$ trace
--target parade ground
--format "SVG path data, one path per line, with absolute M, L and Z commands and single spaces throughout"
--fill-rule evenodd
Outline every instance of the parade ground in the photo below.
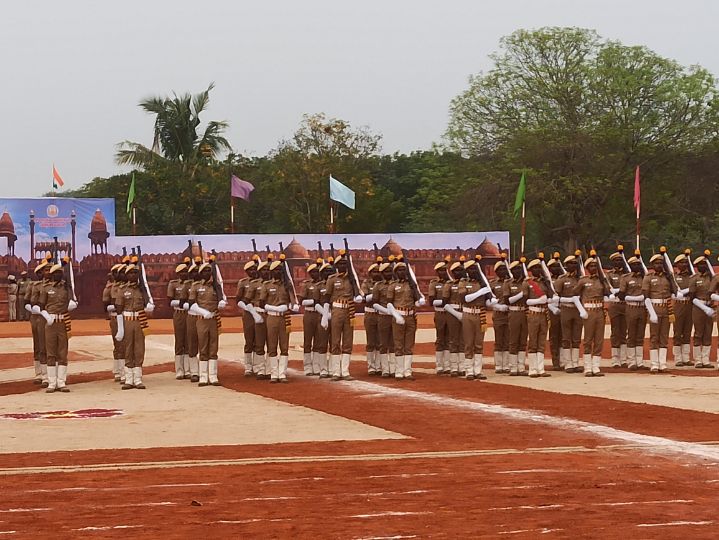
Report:
M 31 346 L 28 323 L 0 324 L 0 538 L 198 538 L 336 538 L 369 539 L 440 538 L 716 538 L 719 522 L 716 513 L 716 491 L 719 484 L 718 371 L 681 368 L 662 376 L 611 368 L 605 359 L 605 378 L 553 372 L 550 378 L 496 376 L 491 365 L 491 328 L 487 338 L 485 382 L 435 376 L 431 318 L 420 318 L 414 382 L 368 377 L 363 354 L 364 335 L 359 317 L 351 373 L 357 380 L 332 382 L 302 375 L 301 331 L 291 333 L 290 384 L 271 384 L 242 376 L 240 319 L 224 319 L 220 347 L 220 387 L 202 387 L 174 378 L 171 320 L 151 320 L 152 334 L 147 339 L 145 390 L 123 390 L 110 379 L 112 345 L 103 320 L 74 321 L 68 383 L 72 392 L 48 394 L 32 383 Z

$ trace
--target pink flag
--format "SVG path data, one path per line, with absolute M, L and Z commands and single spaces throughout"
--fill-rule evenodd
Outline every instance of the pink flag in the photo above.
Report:
M 231 196 L 234 197 L 240 198 L 244 200 L 249 201 L 250 194 L 255 188 L 251 183 L 243 180 L 239 178 L 233 174 L 231 177 Z
M 640 186 L 640 169 L 637 165 L 635 173 L 634 196 L 634 206 L 636 210 L 636 219 L 638 220 L 640 217 L 640 205 L 641 201 Z

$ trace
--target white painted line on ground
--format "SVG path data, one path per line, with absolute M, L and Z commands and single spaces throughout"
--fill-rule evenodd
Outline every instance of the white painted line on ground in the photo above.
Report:
M 673 500 L 664 500 L 642 501 L 611 502 L 590 503 L 594 506 L 624 506 L 633 505 L 656 504 L 684 504 L 693 503 L 695 500 L 688 500 L 677 499 Z
M 276 497 L 259 497 L 245 498 L 240 501 L 266 501 L 287 500 L 291 500 L 298 499 L 298 497 L 290 496 L 278 496 Z
M 8 509 L 0 510 L 0 513 L 19 513 L 30 512 L 43 511 L 47 511 L 54 510 L 51 508 L 11 508 L 13 509 Z
M 524 474 L 531 473 L 529 474 L 538 473 L 575 473 L 577 470 L 552 469 L 525 469 L 521 470 L 513 470 L 499 471 L 495 471 L 496 474 Z
M 314 481 L 324 480 L 324 477 L 300 477 L 302 478 L 279 479 L 275 479 L 260 481 L 259 484 L 278 483 L 282 483 L 299 481 L 303 481 L 307 480 Z
M 90 526 L 81 528 L 71 529 L 77 531 L 102 531 L 122 529 L 128 529 L 141 528 L 145 525 L 118 525 L 114 526 Z
M 675 522 L 657 523 L 653 523 L 637 524 L 636 527 L 657 527 L 680 526 L 684 526 L 688 525 L 697 526 L 710 525 L 714 523 L 714 521 L 673 521 Z
M 357 479 L 366 479 L 389 478 L 409 478 L 427 476 L 436 476 L 440 473 L 407 473 L 405 474 L 398 474 L 378 475 L 374 475 L 362 477 L 357 477 Z
M 588 422 L 558 416 L 554 416 L 540 412 L 454 398 L 444 395 L 421 392 L 402 388 L 390 387 L 363 381 L 339 381 L 337 385 L 352 391 L 383 393 L 386 397 L 397 398 L 404 398 L 412 401 L 428 403 L 441 407 L 445 410 L 449 408 L 490 414 L 516 421 L 544 425 L 563 431 L 567 430 L 610 440 L 620 440 L 627 443 L 640 446 L 652 452 L 664 455 L 671 454 L 687 455 L 719 463 L 719 448 L 705 446 L 700 444 L 673 440 L 661 437 L 639 434 Z
M 352 518 L 364 519 L 368 518 L 381 517 L 417 515 L 422 515 L 431 514 L 431 512 L 410 512 L 390 511 L 385 512 L 381 512 L 368 514 L 361 514 L 346 516 Z
M 120 487 L 72 487 L 48 489 L 44 489 L 22 490 L 26 493 L 45 493 L 64 492 L 87 491 L 114 491 L 137 490 L 144 490 L 150 488 L 199 487 L 218 485 L 220 484 L 215 482 L 216 483 L 198 483 L 176 484 L 160 484 Z
M 564 508 L 565 505 L 559 504 L 553 504 L 549 505 L 525 505 L 505 507 L 491 507 L 487 510 L 495 511 L 502 510 L 539 510 L 549 509 Z
M 564 529 L 556 528 L 548 529 L 550 528 L 542 528 L 540 529 L 534 529 L 516 530 L 499 532 L 496 534 L 520 534 L 524 533 L 537 532 L 540 534 L 547 534 L 553 532 L 557 532 L 564 531 Z
M 362 537 L 358 537 L 353 540 L 399 540 L 406 539 L 417 538 L 417 535 L 397 535 L 393 536 L 382 536 Z
M 0 535 L 16 534 L 18 532 L 15 530 L 10 530 L 6 531 L 0 531 Z

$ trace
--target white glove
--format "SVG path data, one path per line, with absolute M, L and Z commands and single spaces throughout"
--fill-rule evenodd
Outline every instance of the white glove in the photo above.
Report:
M 47 326 L 51 326 L 54 322 L 54 320 L 46 310 L 41 310 L 40 315 L 42 315 L 45 319 L 47 323 Z
M 432 303 L 433 306 L 436 307 L 441 307 L 442 305 L 442 300 L 440 299 L 435 299 Z
M 711 296 L 711 300 L 716 301 L 714 302 L 719 302 L 719 294 L 713 293 Z M 26 308 L 27 310 L 27 305 Z
M 371 303 L 373 299 L 373 295 L 372 293 L 365 295 L 365 300 L 367 303 Z
M 547 305 L 548 308 L 553 315 L 559 315 L 561 311 L 561 309 L 555 304 L 550 302 Z
M 179 307 L 180 305 L 180 301 L 178 300 L 173 300 L 170 302 L 170 306 L 174 308 Z
M 570 304 L 574 303 L 574 298 L 572 297 L 560 297 L 559 301 L 560 301 L 561 304 Z
M 532 306 L 537 305 L 547 304 L 547 299 L 546 295 L 544 295 L 540 297 L 535 299 L 528 299 L 526 304 Z
M 243 300 L 239 300 L 237 304 L 239 308 L 243 310 L 247 310 L 247 306 Z
M 426 300 L 422 297 L 420 297 L 420 299 L 415 302 L 415 306 L 417 307 L 421 307 L 425 305 L 426 304 Z
M 580 318 L 584 319 L 584 320 L 588 319 L 588 314 L 581 302 L 579 296 L 573 296 L 572 299 L 579 312 Z
M 145 309 L 146 313 L 150 314 L 154 311 L 155 307 L 156 306 L 152 303 L 148 303 L 145 307 Z
M 462 321 L 463 316 L 462 312 L 457 311 L 453 306 L 449 304 L 445 306 L 445 310 L 448 312 L 457 319 L 457 320 Z
M 32 306 L 29 304 L 25 304 L 24 307 L 26 311 L 31 312 L 32 312 Z
M 372 307 L 378 312 L 385 315 L 389 315 L 390 314 L 388 310 L 384 307 L 377 303 L 374 303 Z
M 115 336 L 115 340 L 119 342 L 123 340 L 124 338 L 124 319 L 122 315 L 118 314 L 116 317 L 118 328 L 117 332 Z
M 508 299 L 510 304 L 513 304 L 520 300 L 523 296 L 523 294 L 521 291 L 513 296 L 509 297 L 509 299 Z
M 392 303 L 388 303 L 387 308 L 390 313 L 394 318 L 395 322 L 400 325 L 404 325 L 406 321 L 405 320 L 403 316 L 399 313 L 393 305 Z
M 560 297 L 557 295 L 555 293 L 549 301 L 550 303 L 555 305 L 559 305 L 560 301 Z
M 190 303 L 185 302 L 182 307 L 183 307 L 184 310 L 189 310 L 190 305 L 188 304 Z
M 271 311 L 277 313 L 285 313 L 288 309 L 286 305 L 283 304 L 278 306 L 267 304 L 266 303 L 265 308 L 267 311 Z
M 619 301 L 616 296 L 615 293 L 610 293 L 612 294 L 608 295 L 607 300 L 609 302 L 617 302 Z
M 629 295 L 625 296 L 625 301 L 630 302 L 643 302 L 645 298 L 644 299 L 644 295 L 639 295 L 633 296 Z
M 689 288 L 687 287 L 688 288 L 680 289 L 679 288 L 678 293 L 681 293 L 684 297 L 689 294 Z
M 484 287 L 475 292 L 465 295 L 465 301 L 469 303 L 484 295 L 489 293 L 490 292 L 490 288 L 488 287 Z
M 354 302 L 358 304 L 362 303 L 364 300 L 362 296 L 363 295 L 358 295 L 354 297 Z
M 223 309 L 227 307 L 227 301 L 223 299 L 218 302 L 218 309 Z
M 264 320 L 251 303 L 249 304 L 245 304 L 245 309 L 249 312 L 250 312 L 252 316 L 254 321 L 256 324 L 260 324 L 264 322 Z
M 78 303 L 71 299 L 68 304 L 68 311 L 72 311 L 76 309 L 78 307 Z
M 611 288 L 610 291 L 612 295 L 616 295 L 619 291 L 619 288 Z
M 491 309 L 497 312 L 507 312 L 509 307 L 509 306 L 506 305 L 499 302 L 495 302 L 495 303 L 491 305 Z
M 40 307 L 36 305 L 33 305 L 31 309 L 31 312 L 34 314 L 38 314 L 38 316 L 41 312 Z
M 716 312 L 708 306 L 702 301 L 700 299 L 694 298 L 692 301 L 693 305 L 694 305 L 703 311 L 708 317 L 712 318 L 715 316 Z
M 116 309 L 115 305 L 111 304 L 109 305 L 108 305 L 106 309 L 108 313 L 111 313 L 115 311 Z
M 323 311 L 323 312 L 320 323 L 321 327 L 326 330 L 329 326 L 329 315 L 327 311 Z
M 314 305 L 314 300 L 310 299 L 305 299 L 302 301 L 302 305 L 306 307 L 310 307 Z
M 294 313 L 298 313 L 300 310 L 300 306 L 297 304 L 293 304 L 290 306 L 290 310 Z
M 658 322 L 658 317 L 650 298 L 646 298 L 644 301 L 646 309 L 647 309 L 649 316 L 650 323 L 655 324 L 659 323 Z
M 685 297 L 681 290 L 679 290 L 674 296 L 675 299 L 679 300 L 683 300 Z

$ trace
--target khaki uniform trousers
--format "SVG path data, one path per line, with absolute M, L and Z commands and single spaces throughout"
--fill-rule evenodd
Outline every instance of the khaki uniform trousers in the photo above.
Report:
M 198 318 L 197 323 L 197 327 L 199 358 L 200 361 L 207 361 L 211 359 L 218 359 L 219 336 L 217 325 L 217 321 L 214 317 L 209 319 Z
M 319 338 L 321 325 L 320 326 L 321 316 L 317 311 L 305 311 L 303 318 L 303 352 L 308 355 L 316 349 L 316 343 Z
M 588 316 L 584 323 L 584 355 L 590 355 L 594 357 L 601 357 L 604 339 L 605 313 L 604 308 L 598 309 L 586 309 Z
M 396 357 L 403 356 L 409 356 L 413 355 L 413 348 L 415 344 L 416 331 L 417 327 L 416 315 L 403 315 L 406 324 L 400 325 L 392 318 L 392 332 L 394 344 L 394 353 Z
M 17 295 L 8 295 L 9 321 L 17 321 L 18 305 L 18 300 Z
M 254 351 L 256 355 L 260 356 L 264 356 L 267 342 L 267 326 L 266 321 L 269 316 L 265 313 L 261 314 L 263 319 L 263 323 L 254 323 L 254 336 L 255 340 L 254 345 Z
M 691 338 L 693 322 L 693 312 L 698 309 L 692 304 L 690 300 L 674 300 L 674 309 L 675 321 L 673 324 L 673 345 L 677 346 L 682 345 L 689 345 L 691 342 Z
M 546 344 L 548 325 L 547 313 L 545 312 L 540 313 L 528 311 L 527 316 L 527 323 L 528 341 L 527 350 L 528 354 L 539 353 L 544 354 Z
M 464 339 L 463 335 L 462 322 L 452 315 L 447 312 L 448 337 L 450 353 L 458 354 L 464 351 Z
M 435 311 L 434 318 L 434 324 L 436 332 L 435 351 L 439 352 L 449 350 L 449 326 L 448 318 L 453 316 L 445 311 Z
M 694 347 L 711 347 L 713 326 L 714 319 L 709 317 L 699 308 L 692 305 L 692 315 L 694 331 L 693 343 Z
M 502 352 L 508 351 L 509 344 L 508 323 L 508 312 L 493 312 L 492 317 L 492 324 L 494 331 L 495 340 L 494 345 L 495 351 Z
M 669 330 L 670 325 L 669 318 L 668 309 L 666 305 L 656 305 L 655 303 L 654 308 L 656 312 L 658 320 L 656 324 L 650 322 L 650 349 L 668 348 Z
M 144 362 L 145 350 L 145 337 L 143 333 L 140 321 L 135 319 L 129 319 L 125 318 L 123 323 L 124 325 L 124 337 L 123 342 L 125 350 L 125 366 L 129 368 L 142 367 Z
M 329 351 L 329 346 L 331 327 L 328 323 L 328 329 L 323 328 L 320 323 L 321 319 L 321 314 L 319 320 L 317 324 L 316 336 L 313 343 L 313 352 L 323 355 Z
M 560 313 L 561 320 L 562 348 L 567 349 L 578 349 L 580 345 L 583 325 L 583 322 L 576 307 L 572 305 L 566 307 L 562 305 Z
M 465 312 L 461 323 L 464 346 L 464 353 L 465 359 L 474 359 L 475 356 L 482 357 L 483 352 L 484 332 L 481 323 L 481 315 Z
M 632 348 L 643 347 L 646 328 L 647 314 L 646 310 L 644 306 L 634 306 L 628 305 L 626 311 L 627 333 L 627 347 Z
M 380 314 L 378 326 L 380 337 L 380 354 L 388 354 L 394 352 L 393 329 L 393 317 L 389 315 Z
M 616 302 L 611 302 L 608 307 L 608 312 L 610 323 L 610 342 L 612 348 L 619 348 L 623 345 L 626 345 L 627 330 L 626 317 L 626 306 L 624 303 Z
M 38 361 L 42 364 L 46 364 L 47 360 L 45 338 L 46 320 L 39 314 L 31 314 L 30 318 L 33 342 L 34 360 Z
M 57 320 L 51 325 L 46 327 L 44 334 L 45 340 L 45 347 L 47 358 L 47 363 L 49 366 L 60 365 L 67 365 L 68 361 L 68 338 L 64 321 Z
M 175 356 L 187 354 L 187 312 L 183 310 L 174 310 L 173 317 L 173 324 L 175 344 Z
M 527 316 L 526 311 L 509 311 L 508 317 L 509 351 L 510 355 L 516 355 L 521 351 L 526 351 L 527 345 L 528 335 Z
M 553 367 L 560 367 L 560 351 L 562 343 L 561 313 L 556 315 L 549 311 L 549 337 L 552 361 Z
M 124 341 L 118 341 L 114 338 L 117 334 L 118 329 L 117 320 L 115 315 L 110 317 L 109 324 L 111 337 L 113 344 L 113 359 L 125 359 Z
M 353 346 L 353 330 L 349 314 L 349 308 L 344 308 L 332 307 L 330 326 L 331 330 L 330 340 L 331 344 L 331 355 L 351 354 Z
M 379 320 L 379 314 L 375 312 L 372 312 L 364 314 L 364 324 L 366 336 L 366 352 L 372 352 L 380 350 Z
M 244 309 L 242 313 L 242 318 L 244 341 L 244 348 L 243 350 L 245 354 L 250 354 L 254 352 L 255 346 L 255 322 L 251 313 Z
M 197 316 L 188 314 L 186 321 L 187 339 L 186 344 L 188 357 L 195 358 L 198 354 L 198 343 L 197 324 L 198 318 Z
M 268 314 L 266 323 L 267 331 L 267 351 L 268 357 L 272 358 L 278 356 L 278 345 L 280 356 L 288 356 L 289 336 L 283 314 L 277 316 Z

